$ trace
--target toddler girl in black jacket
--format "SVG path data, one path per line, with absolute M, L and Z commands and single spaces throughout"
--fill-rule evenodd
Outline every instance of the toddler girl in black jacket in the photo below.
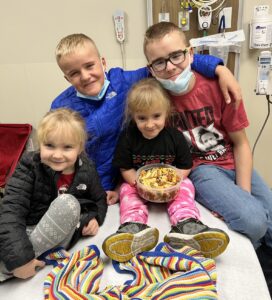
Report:
M 39 151 L 24 153 L 6 187 L 2 205 L 0 209 L 0 282 L 14 276 L 24 279 L 35 275 L 38 267 L 43 267 L 44 263 L 36 258 L 49 249 L 61 246 L 67 249 L 78 240 L 81 235 L 86 236 L 96 235 L 100 226 L 103 222 L 107 211 L 106 194 L 102 188 L 94 165 L 84 153 L 85 142 L 87 138 L 84 121 L 77 112 L 67 109 L 58 109 L 48 112 L 38 126 L 37 132 Z

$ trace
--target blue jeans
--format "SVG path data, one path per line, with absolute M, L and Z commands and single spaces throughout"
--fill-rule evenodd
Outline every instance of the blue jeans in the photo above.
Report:
M 228 170 L 212 165 L 200 165 L 190 173 L 190 178 L 195 186 L 196 194 L 196 200 L 209 209 L 216 212 L 223 217 L 230 229 L 234 230 L 246 235 L 251 241 L 256 249 L 260 245 L 262 237 L 268 246 L 272 248 L 272 192 L 255 170 L 253 171 L 251 185 L 251 194 L 245 191 L 235 184 L 235 170 Z

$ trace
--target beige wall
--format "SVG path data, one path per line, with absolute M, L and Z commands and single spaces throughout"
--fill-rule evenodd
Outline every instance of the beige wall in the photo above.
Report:
M 103 56 L 105 56 L 109 67 L 118 66 L 122 64 L 120 48 L 115 39 L 112 17 L 113 12 L 120 7 L 127 13 L 127 40 L 125 45 L 127 69 L 136 68 L 145 65 L 145 59 L 142 53 L 142 43 L 143 35 L 147 25 L 146 4 L 145 0 L 130 1 L 126 0 L 80 0 L 76 1 L 66 0 L 29 0 L 25 1 L 12 0 L 0 2 L 0 123 L 30 123 L 35 127 L 42 116 L 49 108 L 51 102 L 68 84 L 64 79 L 55 62 L 54 51 L 58 42 L 62 37 L 71 33 L 82 32 L 92 37 L 96 42 Z M 264 1 L 244 0 L 243 28 L 247 39 L 242 48 L 241 58 L 240 83 L 242 88 L 246 106 L 251 123 L 248 133 L 252 146 L 267 113 L 267 105 L 264 96 L 255 96 L 254 91 L 256 72 L 256 62 L 259 51 L 248 49 L 248 25 L 252 17 L 254 5 L 263 4 L 270 4 L 272 14 L 272 6 L 269 0 Z M 262 174 L 268 184 L 272 187 L 272 179 L 271 174 L 272 162 L 269 155 L 270 136 L 272 125 L 270 118 L 256 149 L 254 161 L 256 169 Z
M 49 108 L 51 102 L 68 84 L 63 77 L 55 62 L 54 51 L 57 44 L 61 38 L 71 33 L 82 32 L 92 37 L 96 42 L 102 56 L 105 56 L 109 67 L 122 65 L 120 45 L 116 42 L 112 16 L 116 9 L 121 8 L 127 13 L 127 41 L 125 47 L 127 59 L 127 68 L 142 67 L 145 63 L 145 59 L 142 53 L 142 41 L 146 26 L 146 0 L 129 1 L 125 0 L 79 0 L 75 1 L 69 0 L 29 0 L 25 1 L 12 0 L 0 2 L 0 107 L 0 122 L 29 122 L 35 127 L 42 116 Z
M 272 15 L 272 5 L 271 0 L 244 0 L 243 21 L 243 28 L 246 36 L 246 40 L 243 44 L 240 59 L 240 77 L 239 81 L 241 85 L 248 115 L 250 122 L 250 126 L 247 131 L 252 148 L 267 115 L 267 102 L 265 96 L 256 96 L 254 92 L 257 70 L 257 58 L 261 50 L 249 49 L 249 24 L 253 15 L 253 7 L 256 5 L 270 5 L 270 12 Z M 254 157 L 254 167 L 263 177 L 270 187 L 272 187 L 272 161 L 270 153 L 272 144 L 271 134 L 272 130 L 272 115 L 271 115 L 256 147 Z

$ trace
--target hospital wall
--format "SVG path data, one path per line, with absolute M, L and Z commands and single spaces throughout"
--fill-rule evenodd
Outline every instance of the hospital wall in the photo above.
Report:
M 112 15 L 116 9 L 123 9 L 126 13 L 126 41 L 125 45 L 126 65 L 127 69 L 133 69 L 143 66 L 146 62 L 142 49 L 143 36 L 147 26 L 146 0 L 129 1 L 125 0 L 80 0 L 76 1 L 58 0 L 49 0 L 45 1 L 37 0 L 20 1 L 11 0 L 9 1 L 1 1 L 0 6 L 0 123 L 29 123 L 36 127 L 40 119 L 49 108 L 52 100 L 64 89 L 70 85 L 65 80 L 55 61 L 54 52 L 57 44 L 61 38 L 69 34 L 82 32 L 92 37 L 96 42 L 102 56 L 106 58 L 108 68 L 122 65 L 122 60 L 120 47 L 115 38 Z M 245 104 L 250 122 L 250 126 L 247 131 L 252 147 L 267 114 L 267 103 L 264 96 L 256 96 L 254 92 L 256 74 L 257 58 L 260 50 L 249 50 L 249 23 L 252 17 L 254 5 L 270 4 L 272 12 L 272 6 L 269 0 L 264 1 L 246 0 L 244 2 L 242 26 L 247 40 L 243 43 L 240 58 L 240 71 L 239 80 L 242 90 Z M 270 117 L 256 148 L 254 158 L 254 166 L 264 178 L 271 188 L 272 180 L 271 174 L 272 160 L 270 156 L 272 123 Z

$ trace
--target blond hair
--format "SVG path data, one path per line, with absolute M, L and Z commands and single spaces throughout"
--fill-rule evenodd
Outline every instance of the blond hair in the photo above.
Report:
M 152 111 L 155 106 L 160 106 L 166 111 L 166 115 L 167 119 L 171 116 L 172 110 L 171 103 L 168 94 L 157 80 L 153 78 L 147 78 L 141 80 L 134 85 L 130 90 L 127 97 L 125 116 L 126 123 L 133 119 L 134 113 L 141 112 Z
M 42 119 L 38 126 L 37 131 L 37 137 L 39 145 L 47 143 L 50 135 L 51 135 L 63 138 L 65 140 L 69 138 L 72 138 L 74 142 L 80 146 L 80 150 L 83 152 L 87 138 L 86 128 L 85 127 L 85 123 L 82 117 L 77 112 L 67 108 L 60 108 L 55 110 L 49 111 Z
M 144 38 L 143 49 L 146 57 L 148 60 L 147 53 L 147 45 L 151 43 L 156 40 L 160 40 L 168 34 L 174 32 L 178 32 L 184 44 L 185 44 L 187 48 L 189 45 L 187 41 L 186 37 L 184 33 L 178 26 L 173 23 L 169 22 L 159 22 L 149 27 L 146 32 Z
M 100 56 L 99 52 L 94 41 L 89 37 L 84 34 L 80 33 L 76 33 L 78 34 L 72 34 L 62 38 L 56 48 L 55 53 L 56 60 L 59 65 L 61 58 L 65 56 L 75 52 L 78 47 L 84 47 L 86 43 L 91 43 L 96 50 L 98 55 L 99 56 Z

